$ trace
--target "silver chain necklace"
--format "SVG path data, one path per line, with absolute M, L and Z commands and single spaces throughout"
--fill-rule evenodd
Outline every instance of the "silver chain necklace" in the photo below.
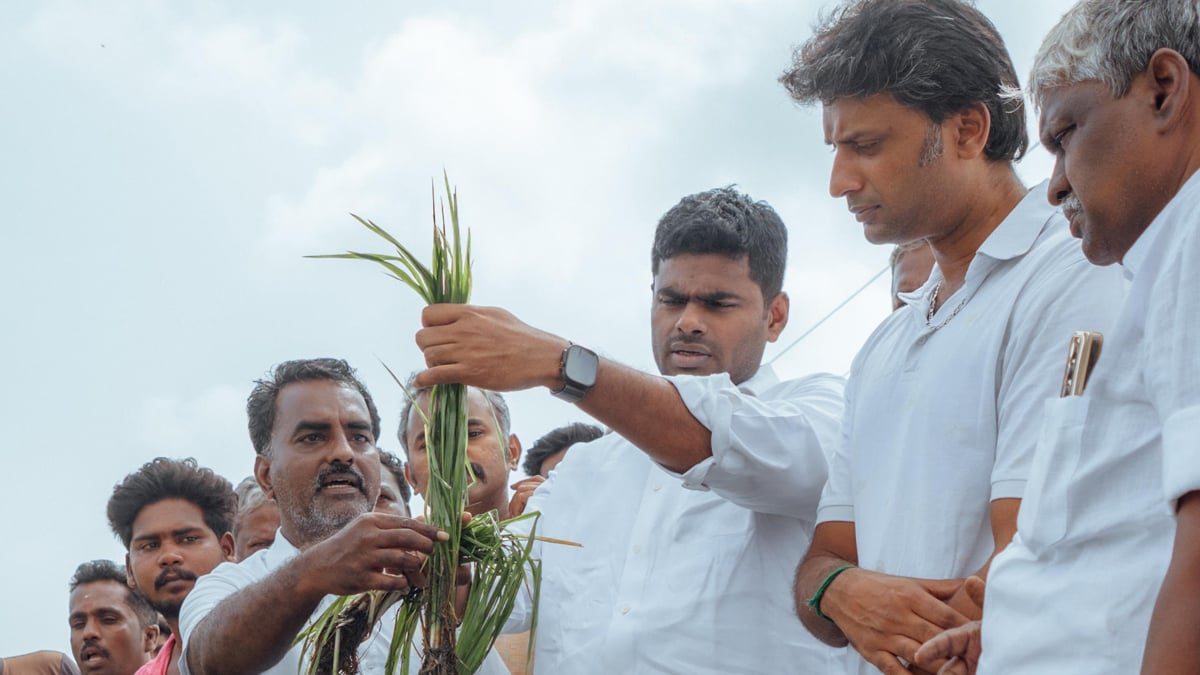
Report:
M 940 280 L 935 286 L 931 295 L 926 317 L 926 325 L 932 331 L 936 331 L 940 329 L 956 316 L 966 303 L 970 296 L 965 296 L 953 310 L 949 317 L 939 324 L 933 325 L 932 321 L 936 308 L 936 302 L 943 280 Z

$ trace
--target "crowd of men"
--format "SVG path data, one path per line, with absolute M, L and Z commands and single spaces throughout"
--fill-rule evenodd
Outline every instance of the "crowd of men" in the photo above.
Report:
M 339 594 L 421 587 L 423 559 L 446 533 L 409 516 L 409 487 L 422 495 L 430 481 L 422 419 L 431 385 L 469 384 L 470 513 L 540 511 L 541 529 L 584 546 L 535 545 L 543 571 L 532 662 L 501 641 L 480 672 L 605 673 L 1200 673 L 1200 367 L 1191 352 L 1200 338 L 1200 6 L 1198 0 L 1080 0 L 1044 39 L 1027 86 L 1042 143 L 1057 160 L 1048 181 L 1028 189 L 1013 169 L 1028 147 L 1025 99 L 1005 47 L 992 22 L 962 0 L 850 0 L 825 17 L 780 80 L 798 103 L 822 105 L 824 138 L 834 151 L 829 193 L 845 200 L 870 242 L 894 244 L 894 311 L 867 339 L 846 380 L 822 373 L 782 381 L 761 358 L 787 325 L 790 300 L 783 287 L 788 231 L 772 207 L 728 187 L 688 195 L 661 217 L 653 239 L 650 333 L 658 374 L 636 371 L 494 307 L 440 305 L 425 308 L 416 338 L 427 366 L 413 376 L 397 434 L 405 460 L 381 451 L 380 411 L 351 367 L 337 359 L 289 360 L 254 385 L 247 406 L 255 469 L 239 487 L 190 460 L 155 459 L 116 485 L 108 510 L 109 523 L 128 551 L 125 563 L 84 562 L 70 583 L 69 618 L 75 661 L 86 673 L 296 673 L 302 664 L 296 634 Z M 508 486 L 523 451 L 501 392 L 542 386 L 609 429 L 580 425 L 551 432 L 526 454 L 527 480 Z M 392 627 L 385 619 L 358 650 L 361 673 L 383 672 Z M 42 654 L 0 662 L 0 673 L 75 672 L 69 658 Z M 519 635 L 534 626 L 532 597 L 521 595 L 504 631 Z

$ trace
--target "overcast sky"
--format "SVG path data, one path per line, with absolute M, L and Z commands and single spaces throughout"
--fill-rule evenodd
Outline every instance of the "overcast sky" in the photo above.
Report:
M 825 3 L 806 1 L 334 3 L 17 2 L 0 4 L 0 81 L 3 85 L 0 197 L 7 215 L 0 232 L 1 345 L 7 366 L 2 400 L 6 486 L 1 492 L 0 657 L 45 648 L 68 651 L 66 584 L 78 562 L 125 555 L 106 525 L 105 506 L 114 484 L 153 456 L 194 457 L 236 482 L 253 467 L 243 405 L 252 383 L 278 361 L 339 355 L 358 368 L 380 404 L 386 430 L 381 446 L 392 450 L 401 396 L 379 361 L 404 374 L 420 364 L 413 341 L 420 305 L 413 293 L 364 263 L 306 260 L 305 254 L 381 248 L 347 213 L 370 217 L 427 256 L 431 182 L 445 168 L 459 191 L 463 224 L 471 228 L 475 250 L 475 302 L 505 306 L 527 321 L 636 367 L 654 370 L 648 344 L 649 248 L 656 219 L 683 195 L 730 183 L 774 205 L 790 228 L 791 321 L 769 359 L 883 267 L 890 251 L 864 243 L 859 224 L 826 191 L 831 155 L 822 143 L 818 111 L 796 108 L 776 80 Z M 775 364 L 785 378 L 819 370 L 844 374 L 856 349 L 890 307 L 885 277 Z M 1040 38 L 1070 3 L 1063 0 L 984 0 L 979 6 L 1000 26 L 1023 78 Z M 540 390 L 510 395 L 515 430 L 526 443 L 582 414 Z M 1019 168 L 1029 186 L 1049 173 L 1049 157 L 1038 149 Z

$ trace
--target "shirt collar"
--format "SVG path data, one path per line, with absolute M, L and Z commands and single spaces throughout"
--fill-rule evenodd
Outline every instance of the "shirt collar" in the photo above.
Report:
M 267 550 L 271 558 L 278 558 L 284 560 L 292 558 L 299 554 L 300 550 L 283 535 L 282 528 L 279 528 L 276 533 L 275 540 Z
M 1200 201 L 1200 172 L 1196 172 L 1187 180 L 1183 186 L 1154 219 L 1123 257 L 1122 264 L 1126 277 L 1132 279 L 1146 263 L 1155 242 L 1166 227 L 1165 221 L 1171 220 L 1175 211 Z
M 1028 191 L 1026 195 L 989 236 L 976 253 L 995 260 L 1008 260 L 1022 256 L 1030 251 L 1047 225 L 1058 210 L 1056 206 L 1051 205 L 1046 197 L 1048 181 L 1044 181 Z

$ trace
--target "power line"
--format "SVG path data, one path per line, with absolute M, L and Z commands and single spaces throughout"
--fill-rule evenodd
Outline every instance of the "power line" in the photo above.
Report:
M 772 364 L 785 354 L 789 350 L 808 336 L 860 294 L 873 284 L 877 280 L 891 269 L 890 265 L 883 268 L 852 294 L 845 299 L 826 315 L 789 344 L 769 361 L 768 365 Z

